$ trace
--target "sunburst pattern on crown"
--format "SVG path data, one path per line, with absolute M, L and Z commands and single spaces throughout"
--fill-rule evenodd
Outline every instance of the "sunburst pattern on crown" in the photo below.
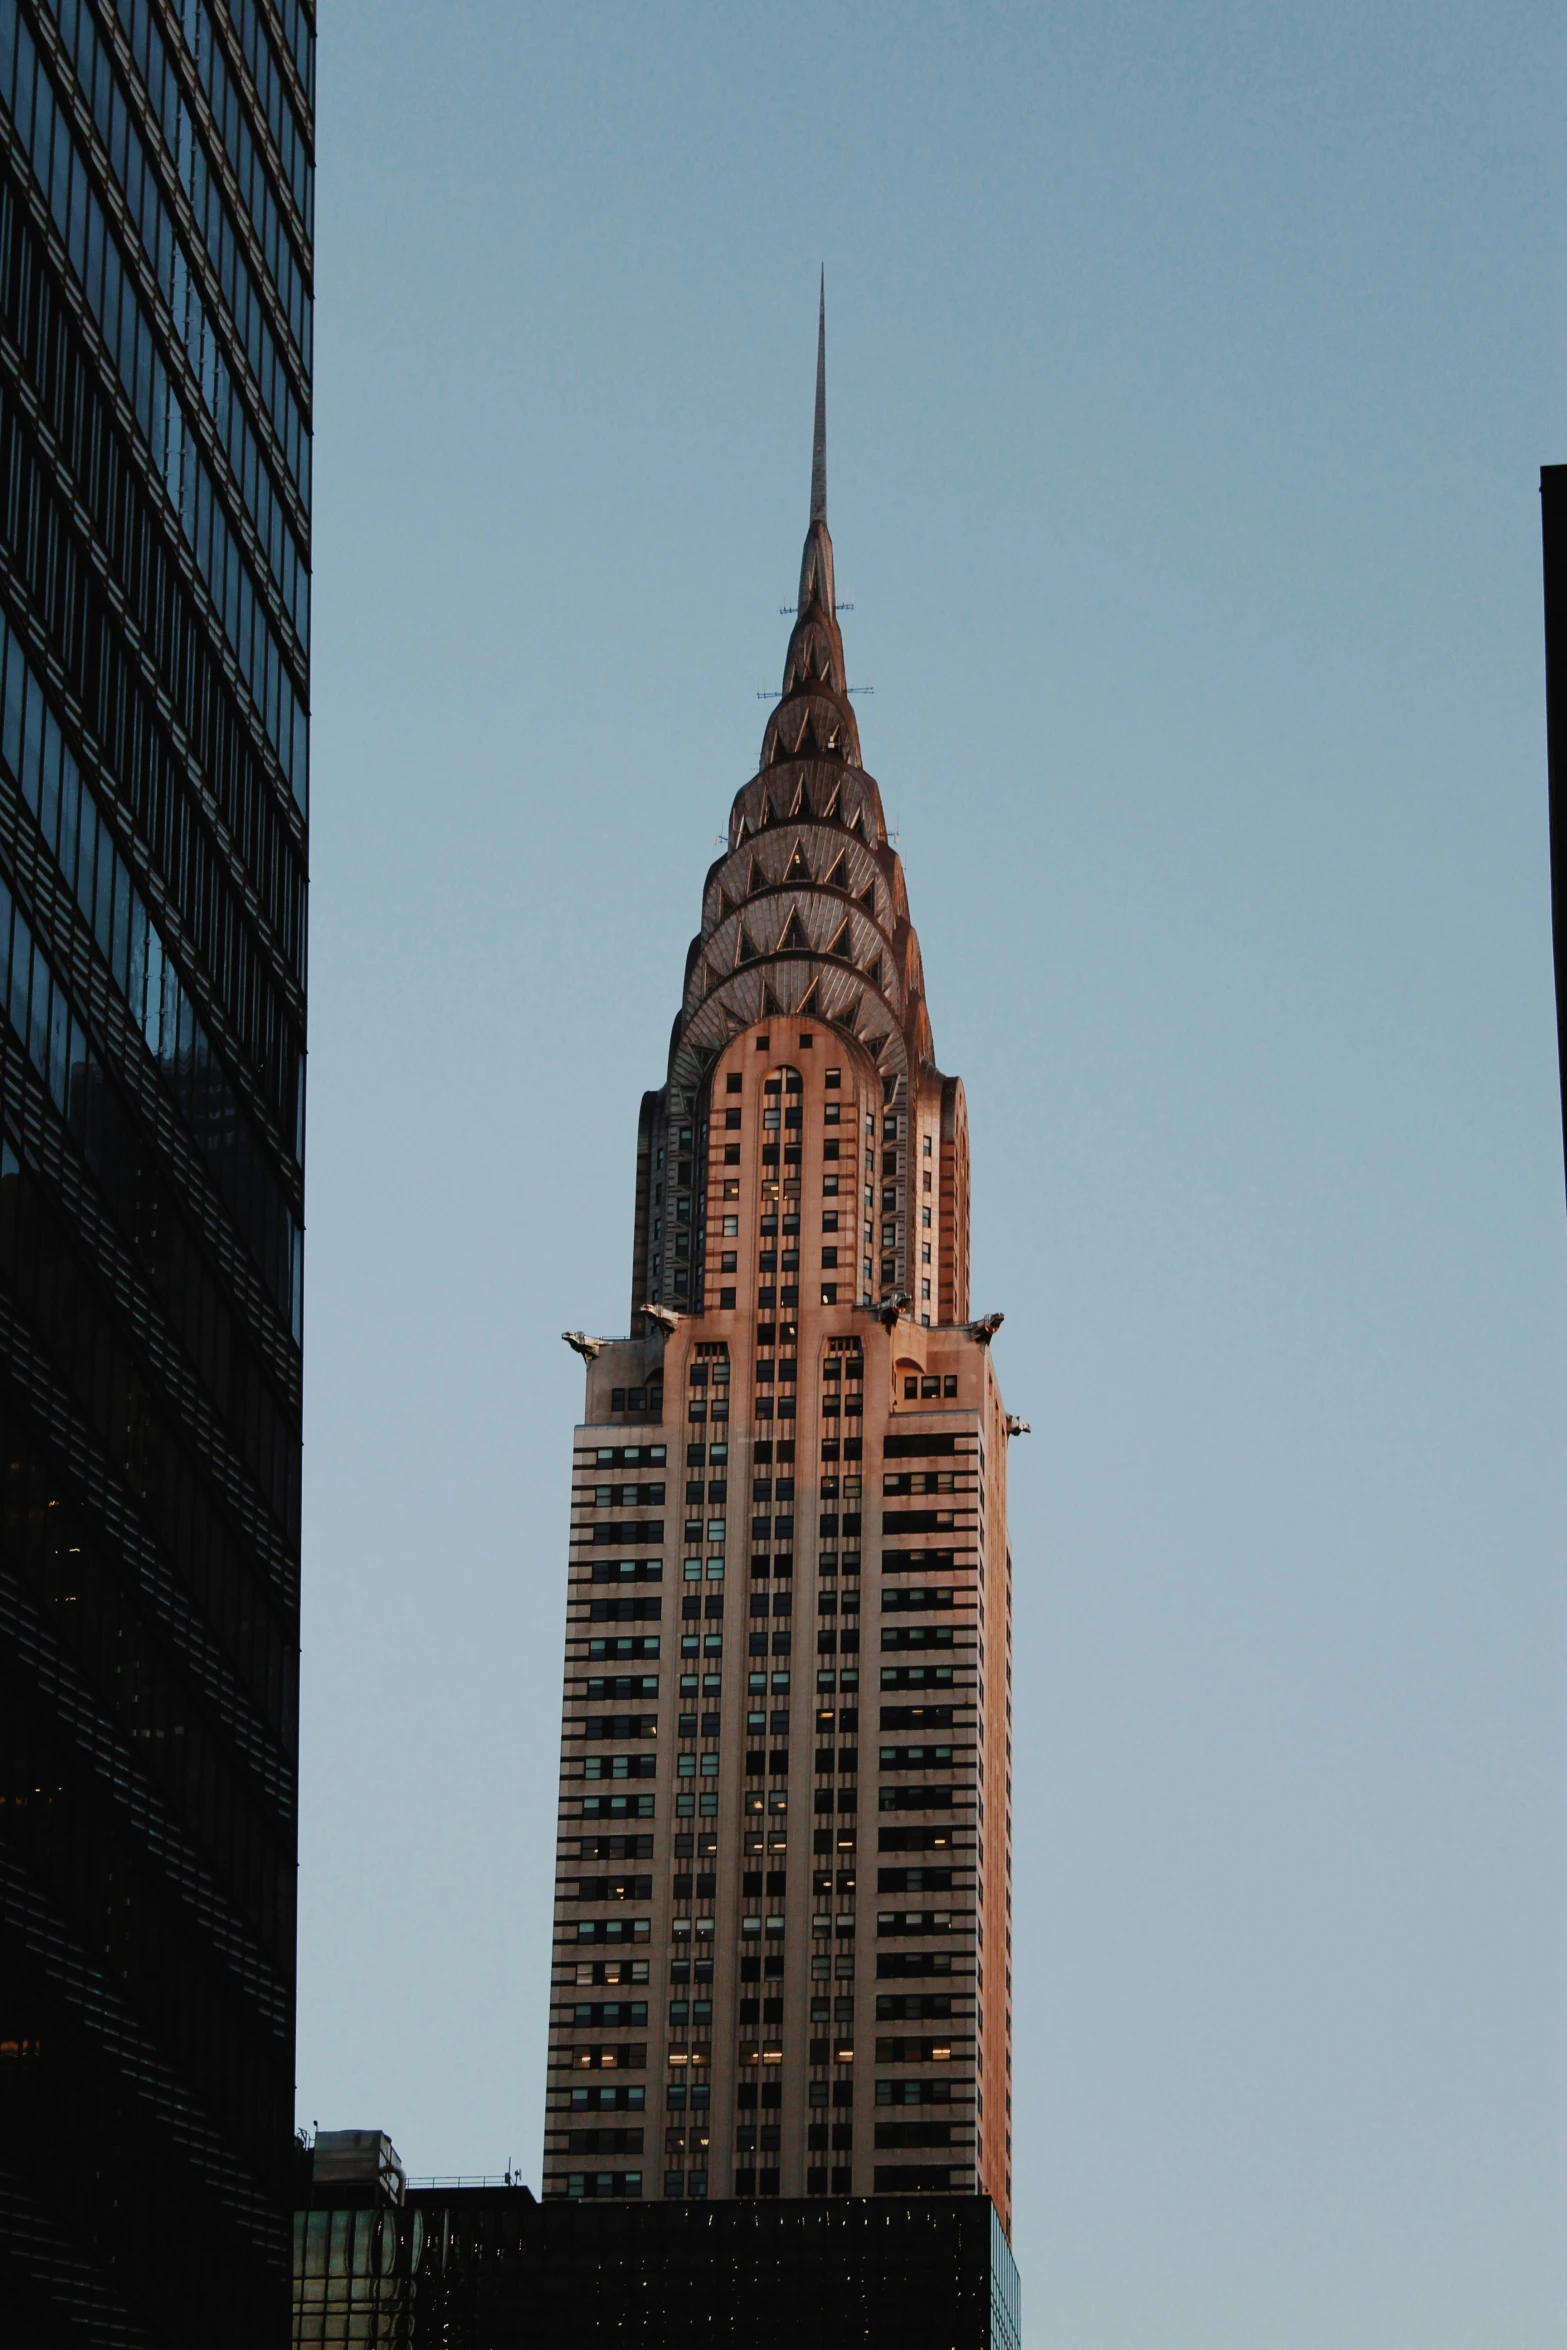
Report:
M 771 1019 L 813 1020 L 851 1040 L 875 1068 L 885 1106 L 911 1109 L 935 1095 L 945 1131 L 961 1115 L 959 1087 L 936 1069 L 918 940 L 909 917 L 902 863 L 888 838 L 878 785 L 864 769 L 835 602 L 833 549 L 826 518 L 825 425 L 825 314 L 819 332 L 812 512 L 802 552 L 797 610 L 785 657 L 781 695 L 766 723 L 757 772 L 734 797 L 725 853 L 710 867 L 704 887 L 701 926 L 688 951 L 682 1002 L 671 1033 L 668 1086 L 644 1104 L 643 1146 L 649 1169 L 660 1156 L 664 1129 L 685 1122 L 700 1130 L 710 1068 L 733 1036 Z M 640 1179 L 635 1287 L 650 1295 L 656 1254 Z M 963 1271 L 949 1276 L 950 1295 L 966 1294 L 966 1232 Z

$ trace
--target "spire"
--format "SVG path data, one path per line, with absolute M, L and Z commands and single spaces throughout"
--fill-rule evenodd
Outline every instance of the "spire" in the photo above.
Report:
M 826 523 L 826 409 L 825 386 L 825 273 L 823 264 L 819 300 L 819 324 L 810 518 L 812 522 Z
M 785 661 L 782 694 L 764 733 L 761 768 L 827 758 L 859 766 L 860 750 L 853 707 L 847 695 L 842 638 L 836 615 L 833 552 L 826 514 L 825 271 L 819 289 L 818 354 L 814 428 L 811 511 L 802 552 L 797 616 Z

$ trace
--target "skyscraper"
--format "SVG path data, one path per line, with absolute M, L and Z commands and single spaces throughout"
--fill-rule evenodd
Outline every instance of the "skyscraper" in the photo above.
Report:
M 0 2307 L 10 2343 L 259 2344 L 287 2339 L 293 2111 L 313 170 L 313 8 L 301 0 L 0 0 L 0 1363 L 0 1752 Z
M 588 1359 L 586 1412 L 576 1433 L 544 2176 L 545 2196 L 987 2195 L 1010 2224 L 1010 1568 L 1005 1521 L 1008 1423 L 988 1343 L 1000 1316 L 970 1319 L 968 1131 L 962 1085 L 937 1067 L 902 870 L 861 755 L 835 602 L 826 506 L 825 321 L 819 334 L 811 508 L 781 695 L 767 722 L 757 773 L 734 798 L 726 853 L 709 869 L 663 1087 L 641 1106 L 629 1338 L 570 1337 Z

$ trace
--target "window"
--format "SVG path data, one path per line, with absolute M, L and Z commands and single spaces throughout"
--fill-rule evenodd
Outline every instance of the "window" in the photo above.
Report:
M 932 1137 L 928 1134 L 923 1138 L 922 1147 L 922 1155 L 928 1157 L 933 1156 L 933 1144 Z
M 737 1268 L 737 1251 L 723 1251 L 720 1258 L 720 1272 L 735 1272 Z M 929 1296 L 929 1284 L 925 1283 L 925 1294 Z
M 729 1130 L 738 1130 L 741 1125 L 741 1112 L 739 1108 L 729 1108 L 724 1111 L 724 1127 Z
M 838 1285 L 834 1282 L 824 1282 L 821 1286 L 821 1304 L 826 1305 L 836 1305 Z M 824 1252 L 835 1256 L 835 1252 Z
M 839 1124 L 841 1116 L 841 1106 L 835 1102 L 824 1105 L 823 1114 L 824 1123 L 830 1125 Z
M 824 1077 L 824 1086 L 829 1089 L 836 1089 L 841 1087 L 842 1077 L 841 1069 L 834 1068 L 826 1071 Z
M 722 1232 L 725 1237 L 738 1236 L 738 1214 L 733 1215 L 724 1215 L 722 1222 Z
M 825 1246 L 822 1251 L 821 1261 L 824 1268 L 836 1267 L 838 1262 L 838 1249 L 834 1246 Z
M 735 1094 L 742 1092 L 743 1079 L 740 1073 L 734 1072 L 726 1075 L 726 1093 Z
M 823 1213 L 822 1226 L 824 1232 L 836 1232 L 839 1228 L 839 1219 L 837 1211 Z

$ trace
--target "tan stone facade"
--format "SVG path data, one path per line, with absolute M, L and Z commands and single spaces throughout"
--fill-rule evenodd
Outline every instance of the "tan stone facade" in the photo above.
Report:
M 576 1437 L 544 2187 L 547 2195 L 987 2193 L 1010 2224 L 1010 1564 L 1006 1532 L 1007 1427 L 985 1323 L 968 1321 L 968 1136 L 961 1084 L 936 1069 L 907 897 L 846 692 L 825 516 L 824 393 L 819 369 L 816 473 L 796 624 L 757 776 L 736 796 L 727 851 L 709 873 L 665 1088 L 644 1100 L 638 1158 L 632 1337 L 588 1341 L 587 1409 Z

